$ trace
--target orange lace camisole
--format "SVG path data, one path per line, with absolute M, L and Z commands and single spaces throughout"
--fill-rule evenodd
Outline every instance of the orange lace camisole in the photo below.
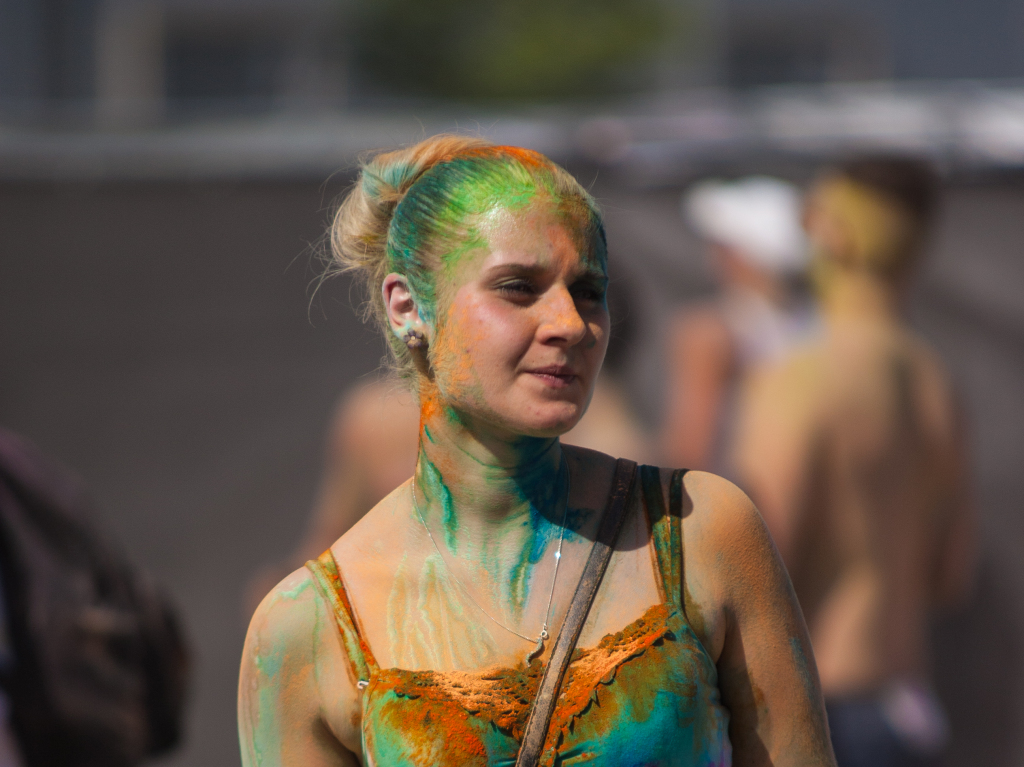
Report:
M 567 672 L 542 754 L 541 765 L 717 767 L 731 765 L 727 711 L 721 706 L 716 667 L 689 624 L 683 606 L 682 471 L 673 474 L 667 514 L 657 467 L 642 466 L 639 474 L 663 600 L 621 631 L 604 637 L 596 647 L 576 649 Z M 413 671 L 379 667 L 361 631 L 336 563 L 330 551 L 308 564 L 320 594 L 332 607 L 348 659 L 361 688 L 363 764 L 369 767 L 513 767 L 531 704 L 545 667 L 540 659 L 507 668 L 496 667 L 472 672 Z

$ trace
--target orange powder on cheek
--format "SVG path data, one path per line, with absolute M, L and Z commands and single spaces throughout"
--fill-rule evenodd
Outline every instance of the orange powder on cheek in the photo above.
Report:
M 486 332 L 473 322 L 468 308 L 453 305 L 448 308 L 444 321 L 440 323 L 431 360 L 440 383 L 448 397 L 456 398 L 469 394 L 472 390 L 480 388 L 471 350 L 484 341 Z

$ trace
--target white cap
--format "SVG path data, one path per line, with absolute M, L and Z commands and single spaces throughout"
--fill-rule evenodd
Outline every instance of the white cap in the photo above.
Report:
M 794 185 L 778 179 L 767 177 L 750 177 L 734 181 L 707 180 L 694 185 L 683 197 L 682 206 L 684 217 L 700 237 L 730 247 L 741 257 L 755 267 L 774 273 L 796 273 L 806 268 L 809 258 L 807 243 L 801 224 L 801 193 Z

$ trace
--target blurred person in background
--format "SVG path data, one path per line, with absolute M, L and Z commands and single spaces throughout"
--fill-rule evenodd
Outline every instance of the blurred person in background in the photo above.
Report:
M 963 598 L 970 584 L 974 539 L 968 503 L 964 436 L 947 373 L 933 351 L 906 327 L 899 312 L 912 270 L 922 250 L 939 189 L 932 168 L 917 160 L 879 157 L 852 160 L 823 175 L 808 194 L 805 222 L 813 253 L 813 281 L 822 306 L 824 326 L 821 336 L 778 363 L 751 374 L 740 397 L 735 459 L 738 480 L 756 501 L 787 565 L 811 632 L 839 767 L 935 765 L 947 736 L 946 720 L 929 684 L 929 620 L 935 608 Z
M 711 265 L 721 287 L 718 297 L 697 306 L 683 309 L 670 325 L 667 347 L 667 404 L 662 441 L 666 463 L 728 474 L 729 468 L 724 459 L 728 452 L 736 387 L 751 367 L 779 358 L 797 342 L 805 339 L 818 327 L 813 306 L 801 284 L 808 262 L 806 240 L 800 224 L 801 194 L 795 186 L 781 180 L 767 177 L 751 177 L 735 181 L 705 181 L 694 186 L 683 198 L 683 214 L 692 228 L 705 243 Z
M 187 647 L 173 606 L 142 569 L 135 566 L 97 530 L 91 505 L 79 480 L 19 436 L 0 428 L 0 767 L 132 767 L 174 748 L 180 740 L 189 668 Z
M 416 398 L 401 382 L 386 376 L 355 385 L 340 397 L 328 433 L 321 484 L 303 536 L 293 552 L 282 561 L 260 569 L 250 580 L 242 608 L 246 622 L 268 591 L 287 574 L 324 551 L 382 499 L 412 475 L 416 462 L 420 410 Z M 608 297 L 612 328 L 604 363 L 585 415 L 561 440 L 567 443 L 646 463 L 654 458 L 651 440 L 631 407 L 623 380 L 630 344 L 639 330 L 630 309 L 632 287 L 628 276 L 612 273 L 613 290 Z

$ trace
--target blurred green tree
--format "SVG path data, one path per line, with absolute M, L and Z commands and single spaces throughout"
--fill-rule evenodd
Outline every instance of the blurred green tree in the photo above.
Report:
M 635 84 L 647 65 L 652 64 L 675 27 L 677 14 L 666 0 L 456 0 L 361 0 L 356 9 L 355 61 L 365 83 L 397 93 L 460 99 L 512 100 L 542 100 L 595 96 L 613 92 Z

